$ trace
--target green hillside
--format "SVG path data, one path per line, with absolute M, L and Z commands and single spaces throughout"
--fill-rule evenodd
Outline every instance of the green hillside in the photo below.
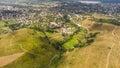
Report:
M 17 59 L 13 62 L 4 67 L 5 68 L 13 68 L 14 65 L 14 68 L 42 68 L 48 65 L 51 59 L 57 54 L 56 51 L 53 46 L 50 45 L 42 32 L 38 32 L 34 30 L 23 28 L 25 29 L 21 29 L 14 32 L 11 32 L 11 33 L 0 36 L 0 56 L 4 56 L 18 53 L 23 52 L 25 52 L 25 54 L 19 58 Z

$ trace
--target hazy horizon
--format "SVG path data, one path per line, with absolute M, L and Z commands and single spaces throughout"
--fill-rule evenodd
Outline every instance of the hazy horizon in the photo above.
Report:
M 47 2 L 60 1 L 61 2 L 66 1 L 70 2 L 68 1 L 77 1 L 75 2 L 80 1 L 100 1 L 104 3 L 120 3 L 120 0 L 43 0 L 45 1 L 41 0 L 0 0 L 0 2 L 6 2 L 15 3 L 16 2 L 21 3 L 28 2 L 26 3 L 31 2 Z

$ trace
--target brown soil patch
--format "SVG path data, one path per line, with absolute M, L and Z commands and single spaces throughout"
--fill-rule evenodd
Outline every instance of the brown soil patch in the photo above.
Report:
M 25 53 L 19 53 L 15 54 L 6 56 L 0 57 L 0 67 L 2 67 L 12 62 L 18 58 L 19 57 L 23 55 Z

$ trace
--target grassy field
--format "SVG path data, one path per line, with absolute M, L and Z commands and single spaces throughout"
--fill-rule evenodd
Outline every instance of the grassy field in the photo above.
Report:
M 74 49 L 75 45 L 81 44 L 82 47 L 82 43 L 84 47 L 86 43 L 85 36 L 85 34 L 84 29 L 82 32 L 82 28 L 78 33 L 73 36 L 72 39 L 71 39 L 67 42 L 66 42 L 62 45 L 66 50 L 73 49 Z M 81 43 L 78 41 L 82 40 Z M 84 45 L 84 43 L 85 43 L 85 44 Z

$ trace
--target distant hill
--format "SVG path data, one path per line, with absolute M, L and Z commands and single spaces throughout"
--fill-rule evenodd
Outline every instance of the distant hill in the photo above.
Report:
M 58 0 L 0 0 L 0 2 L 45 2 L 56 1 L 60 1 Z
M 0 0 L 0 2 L 9 3 L 11 3 L 16 4 L 14 3 L 21 4 L 39 4 L 45 2 L 55 2 L 56 1 L 63 2 L 68 1 L 66 2 L 77 1 L 75 2 L 80 1 L 88 1 L 86 0 Z M 104 3 L 120 3 L 120 0 L 87 0 L 90 1 L 100 1 Z
M 104 3 L 118 3 L 119 2 L 120 4 L 120 0 L 88 0 L 91 1 L 100 1 Z
M 118 3 L 119 2 L 120 4 L 120 0 L 101 0 L 102 2 L 109 3 Z
M 10 3 L 17 4 L 15 3 L 20 4 L 39 4 L 45 2 L 49 2 L 58 1 L 56 0 L 0 0 L 0 2 L 4 3 L 2 2 L 6 3 Z

